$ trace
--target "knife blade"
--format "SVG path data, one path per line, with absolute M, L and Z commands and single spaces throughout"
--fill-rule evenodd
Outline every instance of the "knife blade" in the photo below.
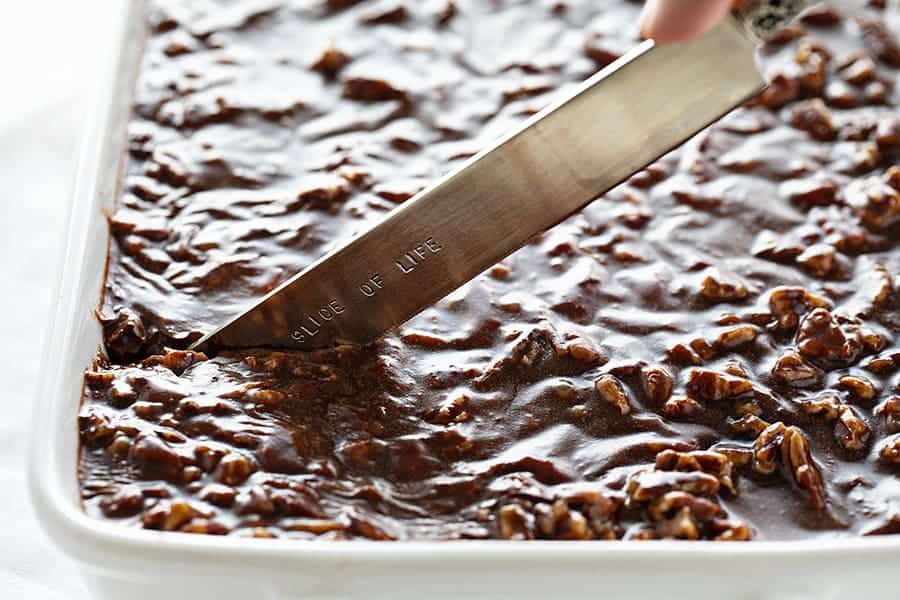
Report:
M 257 347 L 311 350 L 343 343 L 366 344 L 420 312 L 527 243 L 536 234 L 554 226 L 765 88 L 754 57 L 756 44 L 802 10 L 805 0 L 754 1 L 739 15 L 727 19 L 699 38 L 681 44 L 657 45 L 649 39 L 585 81 L 575 91 L 543 111 L 392 212 L 382 222 L 309 266 L 234 318 L 192 345 L 205 350 Z

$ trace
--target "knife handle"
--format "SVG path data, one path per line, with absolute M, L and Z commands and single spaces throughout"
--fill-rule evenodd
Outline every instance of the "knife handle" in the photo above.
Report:
M 735 10 L 736 15 L 751 35 L 760 42 L 764 42 L 770 39 L 797 17 L 803 10 L 816 3 L 816 0 L 747 0 Z

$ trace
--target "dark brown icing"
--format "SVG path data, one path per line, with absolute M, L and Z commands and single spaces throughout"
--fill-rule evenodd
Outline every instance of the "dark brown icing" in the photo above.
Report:
M 129 133 L 129 161 L 119 208 L 110 219 L 113 237 L 102 315 L 108 355 L 87 375 L 80 423 L 82 491 L 88 513 L 154 529 L 304 538 L 653 538 L 782 539 L 900 532 L 900 319 L 897 276 L 900 271 L 900 120 L 897 110 L 900 47 L 876 2 L 858 13 L 817 8 L 761 51 L 761 60 L 772 85 L 762 95 L 371 347 L 302 354 L 253 351 L 211 357 L 163 348 L 182 348 L 326 252 L 375 223 L 397 205 L 637 42 L 637 3 L 611 0 L 246 2 L 155 2 Z

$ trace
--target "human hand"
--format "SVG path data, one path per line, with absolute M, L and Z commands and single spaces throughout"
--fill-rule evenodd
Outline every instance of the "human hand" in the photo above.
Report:
M 708 30 L 726 15 L 733 4 L 733 0 L 647 0 L 642 13 L 640 22 L 642 35 L 661 43 L 685 41 L 700 35 Z

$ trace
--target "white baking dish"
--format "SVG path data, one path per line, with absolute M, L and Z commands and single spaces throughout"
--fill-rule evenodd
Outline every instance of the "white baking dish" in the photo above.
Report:
M 143 37 L 142 2 L 122 1 L 108 4 L 116 14 L 116 28 L 109 39 L 104 54 L 107 69 L 95 87 L 94 113 L 84 137 L 71 205 L 56 306 L 50 322 L 43 382 L 37 401 L 30 469 L 31 490 L 39 517 L 54 542 L 82 567 L 87 583 L 98 599 L 123 600 L 263 600 L 313 598 L 388 598 L 392 600 L 448 598 L 646 598 L 832 600 L 847 598 L 899 598 L 900 536 L 853 540 L 733 543 L 691 542 L 505 542 L 495 541 L 423 542 L 315 542 L 224 538 L 144 531 L 90 518 L 81 511 L 77 478 L 77 415 L 84 369 L 93 362 L 102 336 L 93 314 L 102 290 L 108 238 L 104 214 L 116 201 L 131 91 Z

